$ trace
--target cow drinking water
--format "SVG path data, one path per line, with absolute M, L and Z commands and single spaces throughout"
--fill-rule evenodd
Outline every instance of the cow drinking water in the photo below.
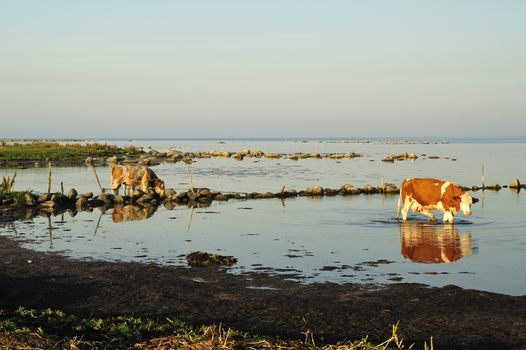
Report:
M 149 168 L 145 166 L 133 166 L 115 165 L 111 170 L 111 175 L 112 179 L 110 188 L 116 195 L 121 185 L 124 184 L 125 188 L 125 195 L 128 188 L 128 192 L 138 187 L 146 193 L 149 187 L 153 188 L 158 194 L 163 195 L 165 187 L 164 182 Z
M 436 220 L 430 210 L 439 210 L 443 212 L 443 221 L 453 223 L 455 214 L 460 210 L 466 215 L 471 215 L 471 204 L 476 203 L 478 200 L 462 190 L 458 185 L 447 181 L 427 178 L 415 178 L 403 180 L 400 190 L 400 195 L 397 208 L 397 219 L 402 213 L 402 218 L 405 222 L 409 210 L 420 213 L 430 218 L 430 220 Z

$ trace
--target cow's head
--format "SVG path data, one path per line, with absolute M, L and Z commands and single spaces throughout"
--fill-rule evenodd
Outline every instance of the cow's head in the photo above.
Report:
M 459 197 L 460 203 L 460 209 L 463 213 L 465 215 L 472 215 L 471 204 L 475 203 L 479 200 L 475 198 L 474 198 L 469 194 L 468 193 L 464 193 Z

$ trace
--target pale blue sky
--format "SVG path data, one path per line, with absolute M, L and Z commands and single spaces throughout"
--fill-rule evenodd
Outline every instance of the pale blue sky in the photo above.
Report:
M 443 0 L 283 1 L 198 1 L 58 1 L 0 0 L 0 137 L 131 137 L 390 136 L 437 136 L 524 135 L 526 123 L 526 1 Z

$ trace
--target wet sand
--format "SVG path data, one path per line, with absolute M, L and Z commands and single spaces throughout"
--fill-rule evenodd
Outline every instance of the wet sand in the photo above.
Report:
M 303 338 L 302 332 L 309 330 L 322 341 L 329 342 L 346 339 L 361 338 L 367 335 L 375 342 L 389 337 L 391 325 L 399 322 L 399 329 L 406 340 L 420 348 L 432 335 L 435 348 L 460 349 L 526 349 L 526 296 L 510 296 L 455 287 L 431 288 L 423 285 L 399 283 L 383 287 L 351 284 L 342 285 L 329 283 L 306 285 L 286 280 L 284 276 L 277 277 L 258 273 L 231 275 L 218 268 L 182 268 L 132 263 L 116 263 L 97 261 L 78 261 L 55 254 L 36 252 L 22 248 L 10 239 L 0 237 L 0 248 L 2 252 L 0 259 L 0 307 L 9 310 L 22 306 L 39 309 L 50 307 L 78 315 L 102 317 L 129 314 L 154 317 L 165 316 L 176 317 L 195 325 L 218 323 L 252 333 L 289 338 Z

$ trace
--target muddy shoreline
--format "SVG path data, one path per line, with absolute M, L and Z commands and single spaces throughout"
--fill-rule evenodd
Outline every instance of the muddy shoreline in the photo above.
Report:
M 103 317 L 125 314 L 154 317 L 164 316 L 175 317 L 195 325 L 218 323 L 255 334 L 293 338 L 304 337 L 301 333 L 310 330 L 318 339 L 328 342 L 362 337 L 368 335 L 371 340 L 383 340 L 389 334 L 391 325 L 398 323 L 401 334 L 418 348 L 432 336 L 436 349 L 526 349 L 526 296 L 511 296 L 448 286 L 441 288 L 430 288 L 424 285 L 400 283 L 382 287 L 351 284 L 299 284 L 280 277 L 257 273 L 233 276 L 220 268 L 182 268 L 133 263 L 73 260 L 56 254 L 35 252 L 21 247 L 15 242 L 0 236 L 0 307 L 8 311 L 21 306 L 38 309 L 50 307 L 79 315 Z

